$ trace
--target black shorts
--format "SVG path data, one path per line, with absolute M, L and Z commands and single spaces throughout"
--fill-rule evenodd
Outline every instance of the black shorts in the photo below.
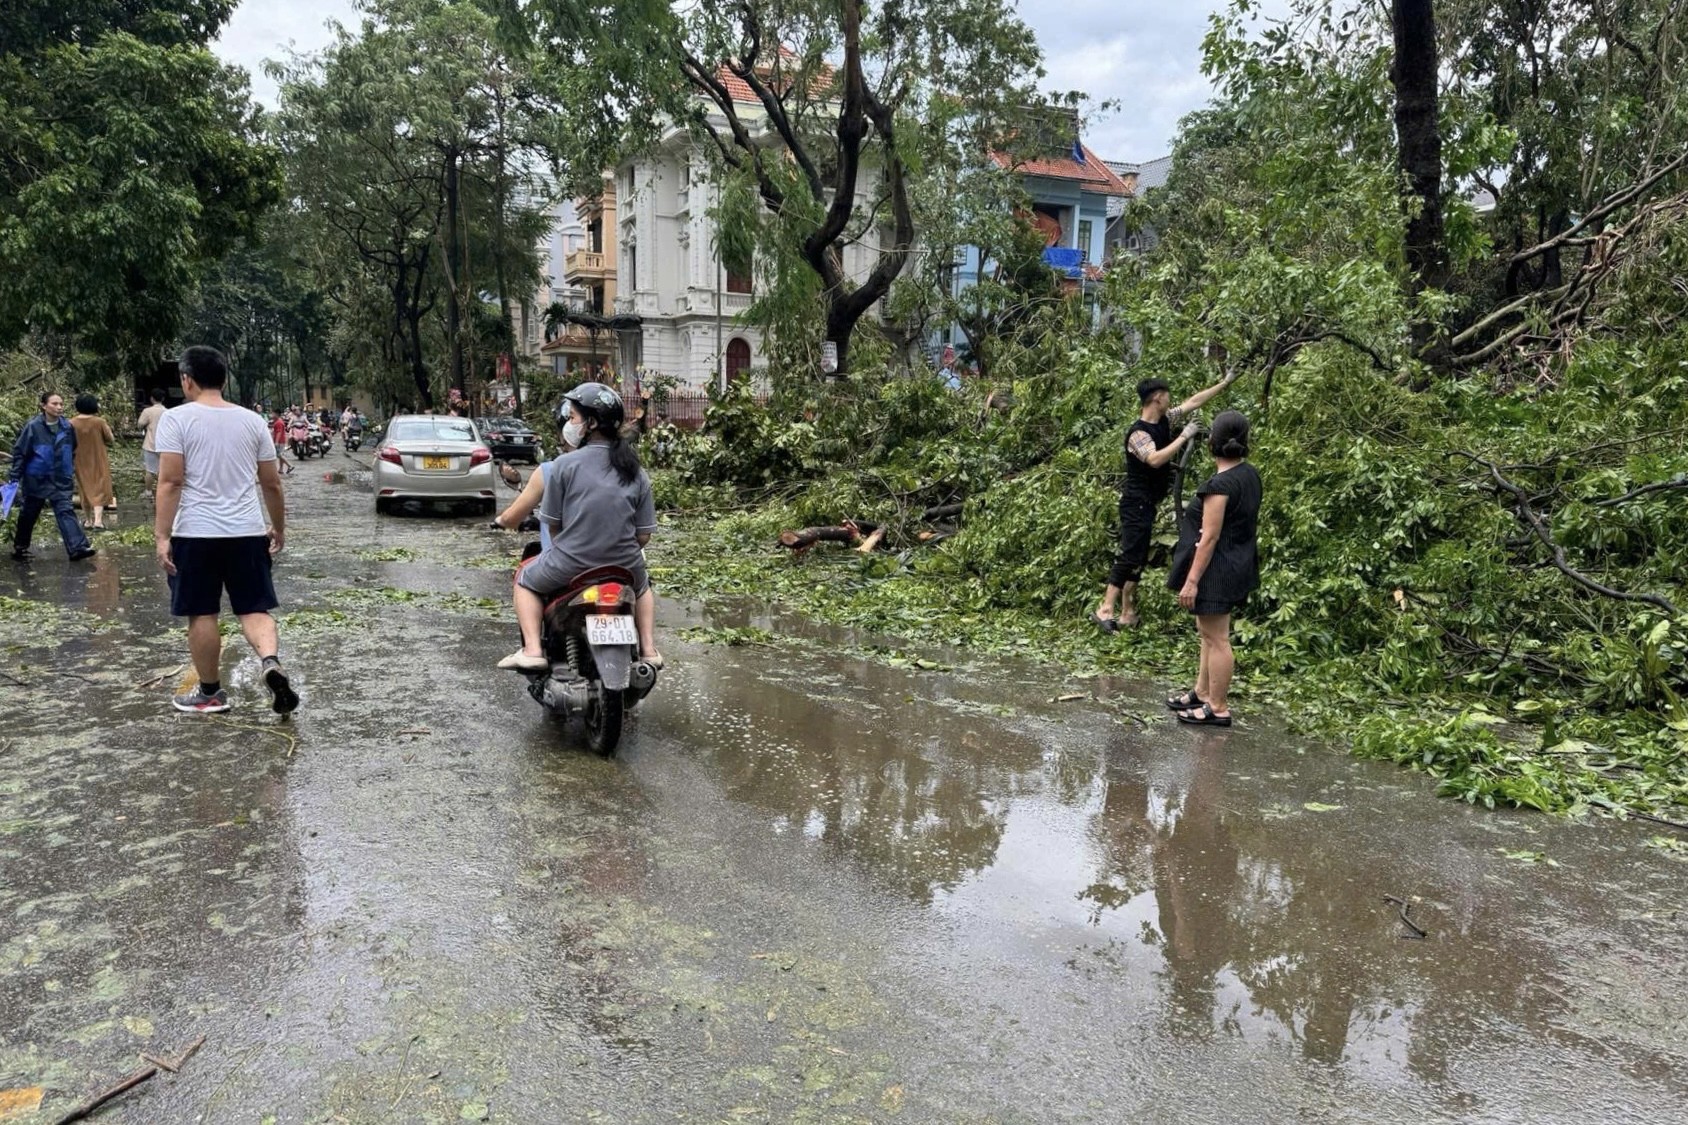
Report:
M 272 579 L 268 536 L 228 538 L 172 537 L 171 544 L 176 574 L 169 578 L 172 614 L 178 617 L 217 616 L 220 611 L 223 592 L 227 591 L 231 611 L 237 616 L 268 612 L 279 606 Z

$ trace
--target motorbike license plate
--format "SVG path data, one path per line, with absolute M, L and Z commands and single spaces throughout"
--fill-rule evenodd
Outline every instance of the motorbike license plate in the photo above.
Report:
M 633 618 L 629 615 L 610 615 L 599 614 L 586 616 L 587 640 L 591 645 L 637 645 L 637 633 Z
M 424 470 L 448 470 L 451 466 L 451 458 L 443 456 L 423 456 L 422 461 Z

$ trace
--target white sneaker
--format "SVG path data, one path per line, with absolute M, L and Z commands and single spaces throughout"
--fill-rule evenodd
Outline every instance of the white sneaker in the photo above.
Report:
M 549 667 L 549 660 L 544 656 L 531 656 L 522 651 L 518 651 L 500 660 L 497 667 L 501 669 L 523 671 L 546 671 Z

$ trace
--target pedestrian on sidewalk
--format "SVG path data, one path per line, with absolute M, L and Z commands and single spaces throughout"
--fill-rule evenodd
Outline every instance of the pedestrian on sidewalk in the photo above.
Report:
M 1169 490 L 1179 452 L 1199 433 L 1200 425 L 1187 419 L 1235 380 L 1234 373 L 1173 407 L 1168 383 L 1158 378 L 1143 379 L 1137 386 L 1141 407 L 1140 416 L 1127 431 L 1125 448 L 1126 480 L 1119 503 L 1119 550 L 1109 574 L 1102 601 L 1090 620 L 1105 633 L 1116 633 L 1121 626 L 1132 627 L 1140 623 L 1134 596 L 1149 555 L 1157 508 Z M 1186 423 L 1177 437 L 1172 435 L 1172 426 Z
M 227 712 L 231 705 L 220 678 L 221 644 L 218 623 L 224 591 L 246 639 L 261 660 L 261 674 L 276 714 L 289 714 L 300 702 L 280 661 L 277 627 L 271 612 L 278 604 L 271 575 L 272 559 L 284 546 L 285 508 L 275 449 L 262 417 L 223 399 L 228 367 L 221 352 L 197 345 L 184 351 L 178 366 L 186 404 L 167 412 L 157 428 L 160 469 L 154 531 L 157 557 L 169 579 L 172 615 L 187 618 L 189 646 L 199 685 L 172 700 L 178 710 L 197 713 Z
M 140 414 L 137 420 L 143 431 L 143 465 L 145 473 L 145 497 L 150 500 L 156 492 L 158 468 L 158 455 L 156 451 L 156 431 L 158 422 L 165 412 L 164 400 L 165 394 L 162 389 L 156 388 L 149 393 L 149 404 Z
M 1168 587 L 1177 593 L 1179 604 L 1196 615 L 1200 642 L 1199 673 L 1193 690 L 1167 700 L 1181 723 L 1228 727 L 1232 722 L 1227 696 L 1235 665 L 1229 634 L 1230 618 L 1258 584 L 1257 522 L 1262 500 L 1262 481 L 1256 469 L 1245 461 L 1249 451 L 1249 422 L 1240 412 L 1227 410 L 1216 416 L 1208 442 L 1217 464 L 1213 475 L 1200 487 L 1187 511 L 1180 516 L 1180 538 L 1168 579 Z
M 77 492 L 81 498 L 85 526 L 97 531 L 105 530 L 103 519 L 106 506 L 115 502 L 108 448 L 115 442 L 115 436 L 109 424 L 100 416 L 98 402 L 94 395 L 82 393 L 75 400 L 77 416 L 70 421 L 77 438 L 73 464 Z
M 27 422 L 12 449 L 10 480 L 20 486 L 23 495 L 12 553 L 13 560 L 24 561 L 33 557 L 30 550 L 34 529 L 43 508 L 51 506 L 63 545 L 71 562 L 93 557 L 96 553 L 77 519 L 72 502 L 77 435 L 65 415 L 62 395 L 45 391 L 40 397 L 41 413 Z

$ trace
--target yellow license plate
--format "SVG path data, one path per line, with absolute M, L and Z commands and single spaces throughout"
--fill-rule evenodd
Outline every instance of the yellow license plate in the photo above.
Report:
M 426 470 L 448 470 L 451 466 L 451 458 L 442 456 L 424 456 L 422 459 L 423 463 L 422 467 Z

